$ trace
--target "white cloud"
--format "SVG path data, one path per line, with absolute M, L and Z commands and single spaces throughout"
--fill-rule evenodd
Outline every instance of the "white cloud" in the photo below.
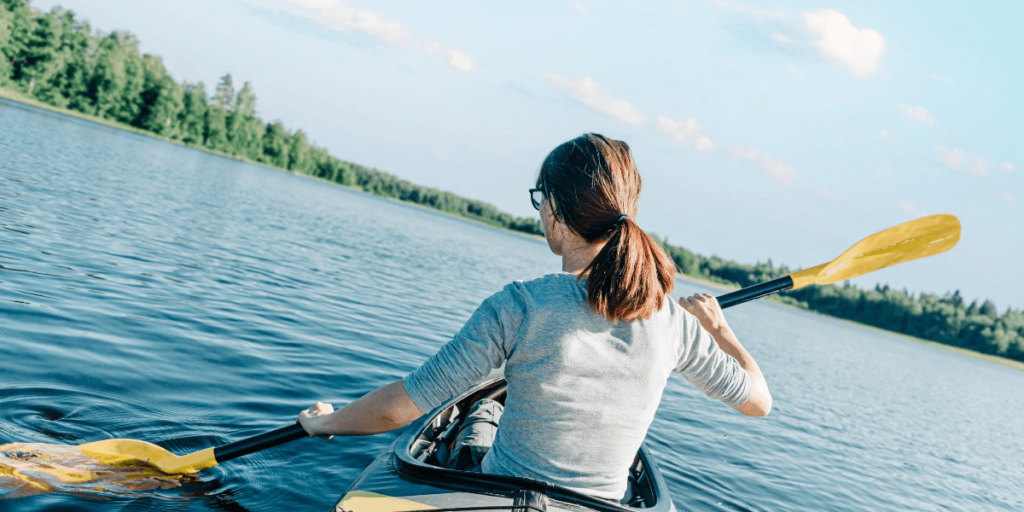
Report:
M 971 174 L 982 176 L 988 176 L 988 170 L 984 162 L 980 159 L 976 159 L 967 166 L 967 171 Z
M 714 150 L 716 148 L 716 144 L 707 136 L 701 135 L 694 141 L 693 146 L 697 151 L 706 152 Z
M 1016 199 L 1013 195 L 1008 192 L 1004 191 L 997 191 L 995 194 L 997 198 L 1009 204 L 1016 204 Z
M 999 167 L 1005 172 L 1011 172 L 1016 168 L 1013 164 L 1009 162 L 1005 162 Z
M 789 44 L 794 42 L 792 38 L 784 34 L 776 32 L 771 37 L 772 40 L 780 44 Z
M 474 67 L 472 59 L 464 53 L 458 50 L 450 50 L 447 55 L 447 59 L 450 65 L 456 69 L 463 72 L 468 73 L 473 71 Z
M 941 146 L 936 146 L 936 150 L 939 160 L 947 166 L 953 169 L 958 169 L 965 163 L 965 153 L 959 149 L 954 149 L 951 151 L 946 149 Z
M 473 60 L 460 50 L 451 50 L 445 53 L 443 46 L 437 41 L 429 37 L 415 36 L 401 23 L 382 19 L 372 12 L 361 10 L 348 6 L 341 0 L 277 0 L 286 12 L 311 19 L 327 29 L 339 33 L 360 32 L 392 47 L 407 49 L 418 49 L 427 54 L 443 54 L 447 62 L 460 71 L 469 72 L 474 69 Z
M 825 97 L 826 101 L 833 102 L 837 103 L 842 101 L 843 98 L 839 96 L 831 94 L 827 94 Z
M 906 115 L 916 121 L 927 126 L 934 127 L 935 125 L 935 120 L 925 107 L 900 104 L 899 109 Z
M 776 11 L 754 8 L 724 0 L 712 0 L 712 4 L 721 11 L 733 15 L 746 16 L 760 35 L 786 51 L 799 50 L 802 54 L 813 47 L 820 56 L 844 66 L 856 76 L 864 78 L 876 72 L 886 49 L 885 39 L 875 30 L 855 27 L 843 13 L 828 9 L 794 15 L 785 11 Z
M 692 145 L 696 150 L 705 152 L 714 150 L 716 145 L 709 137 L 701 134 L 702 128 L 694 118 L 682 118 L 677 121 L 661 116 L 657 116 L 657 129 L 669 136 L 678 143 L 685 144 L 688 140 L 693 139 Z
M 918 218 L 923 217 L 928 215 L 927 211 L 907 201 L 903 201 L 900 205 L 900 210 L 906 215 L 913 218 Z
M 898 146 L 898 140 L 894 136 L 890 135 L 887 129 L 881 129 L 880 136 L 882 140 L 894 146 Z
M 952 169 L 959 170 L 963 170 L 971 174 L 979 176 L 987 176 L 989 173 L 987 166 L 982 158 L 975 158 L 969 162 L 966 153 L 960 149 L 956 148 L 949 150 L 941 146 L 936 146 L 936 151 L 938 158 L 943 164 Z
M 792 167 L 776 160 L 772 157 L 757 150 L 734 145 L 731 150 L 733 160 L 744 160 L 754 164 L 775 181 L 785 187 L 792 188 L 796 185 L 796 170 Z
M 309 11 L 307 14 L 313 14 L 312 18 L 326 28 L 343 33 L 351 31 L 361 32 L 392 46 L 399 47 L 411 47 L 412 39 L 408 30 L 405 26 L 397 22 L 382 20 L 373 12 L 359 10 L 343 4 L 336 0 L 283 0 L 287 3 Z
M 581 2 L 573 1 L 575 2 L 570 2 L 570 6 L 582 13 L 587 14 L 589 13 L 589 9 L 583 4 Z
M 432 54 L 440 53 L 443 49 L 443 46 L 437 41 L 433 39 L 424 37 L 422 40 L 422 48 L 425 53 Z
M 946 83 L 953 84 L 954 82 L 953 78 L 949 75 L 931 74 L 931 78 L 936 81 Z
M 574 99 L 600 112 L 613 117 L 633 126 L 640 126 L 647 120 L 646 116 L 639 111 L 628 102 L 624 100 L 611 97 L 610 93 L 588 76 L 576 81 L 551 73 L 547 73 L 544 78 L 554 87 L 567 90 Z
M 657 126 L 658 130 L 668 135 L 678 142 L 683 143 L 689 138 L 700 133 L 702 129 L 694 118 L 686 118 L 675 121 L 662 116 L 657 116 Z
M 846 67 L 855 75 L 863 78 L 875 72 L 886 47 L 884 39 L 878 32 L 867 28 L 859 29 L 854 27 L 846 16 L 836 10 L 824 9 L 816 12 L 804 14 L 807 30 L 815 37 L 814 46 L 826 57 Z
M 786 67 L 787 72 L 794 76 L 799 78 L 803 76 L 803 72 L 793 63 L 789 63 Z

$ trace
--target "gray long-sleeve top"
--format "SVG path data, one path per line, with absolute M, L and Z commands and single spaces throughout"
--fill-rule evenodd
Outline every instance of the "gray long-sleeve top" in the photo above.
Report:
M 751 391 L 752 380 L 732 357 L 723 352 L 695 318 L 667 296 L 663 308 L 647 320 L 612 323 L 588 307 L 586 280 L 564 272 L 525 282 L 515 281 L 484 301 L 458 334 L 435 355 L 404 379 L 405 388 L 418 408 L 427 412 L 460 393 L 503 364 L 508 385 L 506 405 L 494 444 L 480 466 L 485 473 L 521 476 L 544 480 L 601 498 L 621 499 L 626 489 L 628 470 L 649 428 L 671 372 L 678 372 L 709 396 L 735 408 L 746 401 Z

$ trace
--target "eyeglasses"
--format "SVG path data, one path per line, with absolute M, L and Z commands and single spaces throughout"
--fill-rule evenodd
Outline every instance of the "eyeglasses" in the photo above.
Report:
M 530 194 L 531 204 L 536 210 L 540 210 L 540 205 L 545 196 L 543 188 L 532 188 L 529 190 Z

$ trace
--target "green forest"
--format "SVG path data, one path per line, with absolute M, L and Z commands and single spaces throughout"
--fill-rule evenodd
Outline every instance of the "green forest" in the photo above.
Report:
M 514 217 L 485 202 L 464 198 L 449 192 L 419 186 L 382 171 L 338 159 L 312 143 L 301 129 L 291 130 L 278 121 L 267 122 L 257 117 L 256 98 L 252 85 L 246 81 L 239 88 L 230 74 L 225 74 L 209 92 L 203 83 L 178 82 L 166 71 L 160 56 L 140 53 L 138 40 L 127 31 L 101 32 L 73 12 L 59 7 L 43 13 L 24 0 L 0 0 L 0 88 L 14 95 L 148 132 L 156 137 L 220 154 L 334 182 L 381 196 L 417 204 L 511 230 L 536 235 L 542 234 L 538 219 Z M 802 308 L 904 334 L 978 352 L 1024 361 L 1024 312 L 1009 309 L 1000 315 L 992 301 L 965 301 L 958 291 L 940 296 L 880 286 L 867 290 L 848 285 L 811 286 L 784 294 L 784 301 Z M 663 245 L 683 274 L 744 287 L 795 271 L 769 262 L 747 265 L 712 256 L 706 257 L 663 241 Z

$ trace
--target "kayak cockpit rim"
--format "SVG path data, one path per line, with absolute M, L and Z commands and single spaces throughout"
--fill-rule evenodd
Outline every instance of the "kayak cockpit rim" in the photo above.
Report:
M 671 512 L 675 508 L 669 495 L 666 483 L 646 445 L 640 448 L 630 473 L 630 480 L 624 504 L 598 498 L 544 481 L 527 478 L 476 473 L 451 469 L 428 463 L 438 459 L 432 458 L 457 427 L 451 420 L 468 409 L 468 405 L 481 398 L 491 398 L 503 402 L 506 383 L 502 376 L 484 381 L 460 396 L 445 403 L 408 428 L 394 443 L 394 468 L 401 477 L 435 487 L 457 491 L 510 496 L 527 491 L 543 493 L 551 499 L 605 512 Z

